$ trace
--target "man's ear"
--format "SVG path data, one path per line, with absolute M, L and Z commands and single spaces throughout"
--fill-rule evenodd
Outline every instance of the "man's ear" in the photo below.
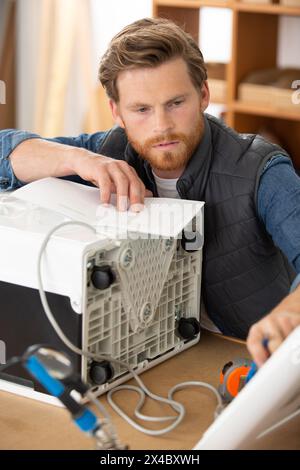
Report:
M 113 118 L 116 124 L 124 129 L 125 127 L 124 123 L 120 115 L 118 105 L 114 100 L 110 99 L 109 102 L 109 103 Z
M 204 80 L 201 90 L 201 111 L 204 112 L 208 106 L 209 105 L 210 97 L 210 93 L 207 80 L 205 82 Z

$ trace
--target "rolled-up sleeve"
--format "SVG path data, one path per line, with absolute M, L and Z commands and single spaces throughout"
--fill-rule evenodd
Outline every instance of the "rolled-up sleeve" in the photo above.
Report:
M 62 137 L 48 138 L 43 140 L 51 141 L 62 144 L 85 149 L 92 152 L 97 153 L 100 147 L 102 142 L 110 131 L 106 131 L 104 132 L 98 132 L 91 134 L 81 134 L 75 137 Z
M 0 191 L 5 191 L 17 188 L 25 184 L 18 180 L 14 174 L 9 157 L 13 150 L 21 143 L 29 139 L 39 138 L 38 134 L 34 134 L 29 132 L 11 129 L 8 129 L 0 131 Z
M 290 292 L 293 292 L 300 284 L 300 274 L 298 274 L 294 280 L 291 287 Z
M 37 134 L 19 130 L 10 129 L 0 130 L 0 191 L 6 191 L 19 188 L 25 184 L 21 181 L 14 174 L 9 156 L 19 144 L 30 139 L 43 138 Z M 50 142 L 54 142 L 80 148 L 84 148 L 92 152 L 97 153 L 103 140 L 104 140 L 109 131 L 104 132 L 97 132 L 93 134 L 82 134 L 76 137 L 61 137 L 42 139 Z
M 265 225 L 266 229 L 271 236 L 276 246 L 280 248 L 295 269 L 297 273 L 300 273 L 300 179 L 293 167 L 291 160 L 285 156 L 280 155 L 273 158 L 266 166 L 260 180 L 258 191 L 258 214 Z

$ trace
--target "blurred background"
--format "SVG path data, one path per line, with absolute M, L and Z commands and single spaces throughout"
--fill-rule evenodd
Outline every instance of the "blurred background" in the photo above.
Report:
M 155 15 L 173 19 L 193 35 L 198 42 L 207 62 L 212 93 L 212 103 L 208 111 L 225 119 L 232 127 L 244 132 L 259 132 L 280 143 L 290 151 L 296 163 L 300 165 L 300 92 L 298 104 L 295 82 L 298 77 L 300 87 L 300 0 L 82 0 L 0 0 L 0 128 L 14 127 L 39 133 L 43 136 L 71 135 L 107 129 L 113 124 L 105 95 L 97 80 L 99 61 L 113 35 L 130 22 L 143 17 Z

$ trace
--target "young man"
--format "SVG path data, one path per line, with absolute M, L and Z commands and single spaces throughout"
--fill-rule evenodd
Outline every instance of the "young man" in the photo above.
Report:
M 1 132 L 1 190 L 15 189 L 25 183 L 48 176 L 65 177 L 72 175 L 101 188 L 101 202 L 108 202 L 112 192 L 116 192 L 118 209 L 127 210 L 127 195 L 132 206 L 138 211 L 148 189 L 155 196 L 205 200 L 205 241 L 203 265 L 203 294 L 208 314 L 215 327 L 225 334 L 245 339 L 253 323 L 262 320 L 250 330 L 249 347 L 258 364 L 265 360 L 260 344 L 262 336 L 269 336 L 271 351 L 300 321 L 300 287 L 292 296 L 286 297 L 296 273 L 300 273 L 300 182 L 285 151 L 257 136 L 238 134 L 218 120 L 204 113 L 209 103 L 209 92 L 202 54 L 193 39 L 172 22 L 160 19 L 144 19 L 129 25 L 113 38 L 100 64 L 99 77 L 109 97 L 112 114 L 118 126 L 110 131 L 70 138 L 44 140 L 33 134 L 10 130 Z M 275 307 L 286 296 L 285 303 Z M 261 320 L 270 311 L 270 315 Z

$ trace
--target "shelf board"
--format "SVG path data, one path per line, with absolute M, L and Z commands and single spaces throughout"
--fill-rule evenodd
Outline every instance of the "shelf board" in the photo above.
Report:
M 180 8 L 192 8 L 209 7 L 230 8 L 234 10 L 239 11 L 253 13 L 273 14 L 277 15 L 300 16 L 300 7 L 291 7 L 283 5 L 275 4 L 262 4 L 244 3 L 240 1 L 228 0 L 159 0 L 154 0 L 155 6 L 164 6 Z
M 231 8 L 233 4 L 231 0 L 175 0 L 154 0 L 155 6 L 164 6 L 182 8 L 191 8 L 210 7 Z
M 300 7 L 291 7 L 283 5 L 275 4 L 259 4 L 245 3 L 237 1 L 233 3 L 233 9 L 240 11 L 252 13 L 261 13 L 277 15 L 283 15 L 300 16 Z
M 230 107 L 234 112 L 238 112 L 246 114 L 259 115 L 261 116 L 272 117 L 280 119 L 295 120 L 300 122 L 300 106 L 297 106 L 297 109 L 294 111 L 288 109 L 282 108 L 260 106 L 250 103 L 235 101 L 231 103 Z

